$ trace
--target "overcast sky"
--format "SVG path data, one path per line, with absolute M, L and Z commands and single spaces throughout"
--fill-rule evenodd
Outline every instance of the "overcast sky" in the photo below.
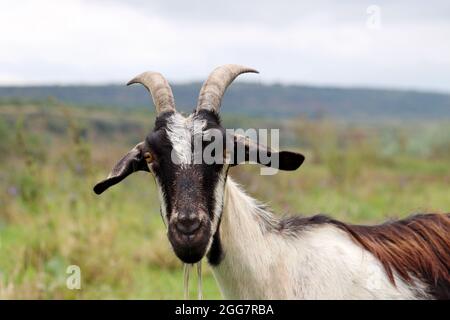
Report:
M 137 74 L 147 70 L 161 71 L 172 82 L 203 80 L 214 67 L 226 63 L 240 63 L 260 70 L 260 75 L 244 75 L 245 80 L 269 83 L 275 82 L 323 85 L 390 87 L 450 92 L 450 1 L 367 1 L 363 0 L 345 1 L 268 1 L 264 0 L 214 1 L 88 0 L 0 0 L 0 85 L 20 84 L 124 83 Z

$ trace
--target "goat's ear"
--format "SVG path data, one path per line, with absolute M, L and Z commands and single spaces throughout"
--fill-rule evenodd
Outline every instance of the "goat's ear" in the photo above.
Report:
M 291 171 L 298 169 L 304 161 L 305 157 L 299 153 L 287 151 L 280 151 L 271 149 L 265 145 L 257 143 L 242 135 L 233 135 L 234 145 L 233 155 L 234 157 L 232 167 L 243 162 L 255 161 L 260 164 L 282 170 Z
M 141 142 L 132 149 L 121 159 L 118 162 L 114 167 L 111 172 L 105 180 L 101 181 L 95 185 L 93 189 L 96 194 L 100 194 L 110 187 L 120 182 L 130 174 L 136 171 L 145 171 L 149 172 L 147 163 L 144 158 L 143 151 L 144 142 Z

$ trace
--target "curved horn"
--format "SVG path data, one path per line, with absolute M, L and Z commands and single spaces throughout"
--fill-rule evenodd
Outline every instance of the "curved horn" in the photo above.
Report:
M 135 83 L 139 83 L 145 86 L 145 87 L 150 93 L 152 97 L 154 104 L 156 108 L 157 114 L 164 112 L 175 111 L 175 104 L 173 94 L 170 86 L 167 81 L 160 73 L 147 71 L 141 74 L 129 81 L 126 85 L 130 85 Z
M 203 85 L 200 91 L 196 112 L 203 109 L 218 112 L 220 107 L 222 98 L 227 88 L 237 76 L 243 73 L 259 73 L 257 70 L 239 65 L 232 64 L 229 64 L 218 67 L 213 71 Z

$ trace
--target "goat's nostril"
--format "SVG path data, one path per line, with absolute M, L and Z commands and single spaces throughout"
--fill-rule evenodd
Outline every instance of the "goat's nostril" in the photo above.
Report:
M 179 221 L 176 224 L 176 226 L 177 230 L 184 234 L 191 234 L 198 230 L 200 226 L 200 220 L 196 219 L 182 218 L 177 220 Z

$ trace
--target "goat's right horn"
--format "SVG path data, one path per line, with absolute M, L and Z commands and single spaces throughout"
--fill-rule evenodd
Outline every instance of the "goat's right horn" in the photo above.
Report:
M 220 107 L 222 98 L 227 88 L 237 76 L 243 73 L 258 73 L 258 71 L 254 69 L 234 64 L 229 64 L 218 67 L 213 71 L 203 85 L 200 91 L 196 112 L 203 109 L 218 112 Z
M 173 94 L 169 84 L 167 81 L 160 73 L 147 71 L 141 74 L 129 81 L 126 85 L 130 85 L 135 83 L 139 83 L 143 85 L 149 91 L 151 95 L 158 114 L 165 112 L 175 111 L 175 104 Z

